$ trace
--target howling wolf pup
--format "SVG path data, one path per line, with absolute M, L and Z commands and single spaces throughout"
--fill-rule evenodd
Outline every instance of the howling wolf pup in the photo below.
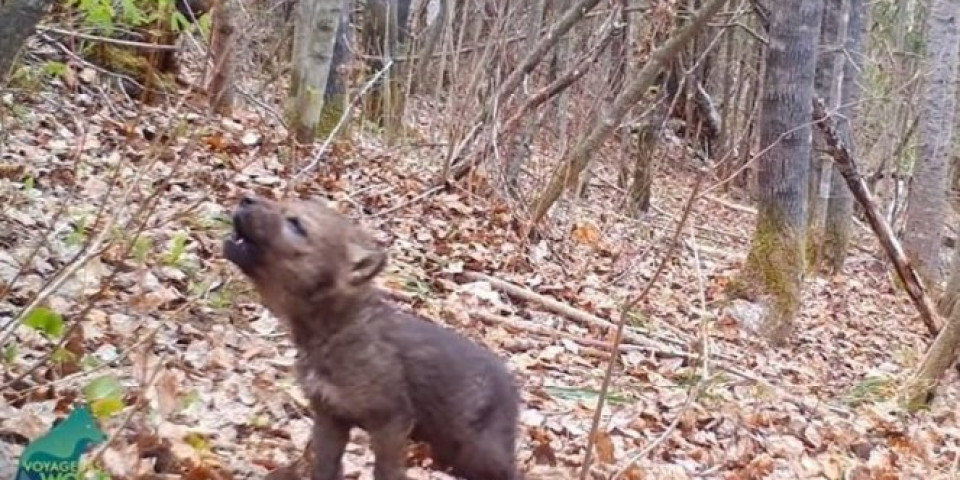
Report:
M 427 442 L 435 464 L 454 475 L 470 480 L 521 480 L 516 468 L 514 448 L 520 398 L 512 377 L 500 359 L 458 333 L 397 310 L 385 300 L 371 282 L 386 264 L 386 255 L 359 226 L 318 201 L 292 200 L 276 202 L 262 198 L 244 197 L 233 214 L 233 233 L 223 243 L 224 255 L 251 280 L 266 307 L 284 321 L 298 350 L 297 374 L 301 388 L 309 398 L 314 415 L 312 480 L 337 480 L 342 478 L 341 459 L 352 427 L 360 427 L 369 433 L 375 458 L 374 474 L 375 480 L 404 480 L 407 440 Z

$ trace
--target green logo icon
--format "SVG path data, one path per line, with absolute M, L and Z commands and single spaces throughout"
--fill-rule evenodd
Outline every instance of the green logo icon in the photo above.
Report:
M 28 445 L 20 458 L 16 480 L 78 480 L 79 458 L 87 449 L 105 441 L 106 437 L 99 427 L 88 406 L 84 405 L 75 409 L 62 421 L 45 434 Z

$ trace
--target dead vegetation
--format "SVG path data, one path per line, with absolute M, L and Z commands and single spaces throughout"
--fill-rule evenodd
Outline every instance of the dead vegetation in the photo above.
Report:
M 0 345 L 4 346 L 0 393 L 0 455 L 0 475 L 6 475 L 24 442 L 43 433 L 72 400 L 86 398 L 91 381 L 116 378 L 120 403 L 102 426 L 112 440 L 94 455 L 114 479 L 175 475 L 194 478 L 258 477 L 297 458 L 306 445 L 312 423 L 293 376 L 295 348 L 220 250 L 230 207 L 248 191 L 277 199 L 285 194 L 328 197 L 389 245 L 391 260 L 380 283 L 402 306 L 470 336 L 504 355 L 524 386 L 518 459 L 528 478 L 576 478 L 591 441 L 592 473 L 623 478 L 883 478 L 947 476 L 957 465 L 956 380 L 951 372 L 929 412 L 901 418 L 895 407 L 895 387 L 920 360 L 929 339 L 910 302 L 884 264 L 879 245 L 866 227 L 855 229 L 855 248 L 843 272 L 806 281 L 797 332 L 776 350 L 757 339 L 748 315 L 724 295 L 745 257 L 755 219 L 743 189 L 720 190 L 730 179 L 728 164 L 705 165 L 675 129 L 666 127 L 652 176 L 650 209 L 641 215 L 625 214 L 618 138 L 595 149 L 587 199 L 567 194 L 531 239 L 517 218 L 525 199 L 502 194 L 494 138 L 484 131 L 470 158 L 457 149 L 498 87 L 476 79 L 499 45 L 470 59 L 444 58 L 455 82 L 445 103 L 426 93 L 405 99 L 403 140 L 388 142 L 359 109 L 332 140 L 291 148 L 281 115 L 283 75 L 238 60 L 240 102 L 229 117 L 211 117 L 204 100 L 181 92 L 147 108 L 99 83 L 110 75 L 72 56 L 65 75 L 42 75 L 33 88 L 8 88 L 0 98 Z M 565 115 L 567 133 L 543 129 L 516 184 L 529 195 L 561 164 L 571 132 L 588 132 L 587 118 L 607 92 L 600 74 L 593 72 L 571 85 L 552 115 Z M 371 456 L 366 435 L 356 431 L 344 459 L 347 477 L 371 478 Z M 618 322 L 624 327 L 596 436 L 588 438 Z M 58 43 L 34 39 L 25 64 L 40 69 L 45 54 L 67 55 Z M 408 457 L 412 478 L 442 478 L 415 448 Z M 239 16 L 246 45 L 269 45 L 253 16 Z M 59 331 L 21 326 L 38 311 L 63 319 Z M 480 164 L 459 182 L 437 182 L 461 162 Z M 698 177 L 704 170 L 703 187 L 681 231 L 676 230 Z M 200 51 L 191 52 L 187 77 L 203 71 Z M 367 76 L 351 82 L 350 106 L 367 85 Z M 239 59 L 259 58 L 267 48 L 238 50 Z M 491 21 L 476 35 L 510 29 Z M 524 60 L 515 58 L 498 71 L 509 72 Z M 464 48 L 448 36 L 444 49 Z M 631 297 L 641 301 L 620 312 Z M 587 15 L 615 15 L 600 9 Z

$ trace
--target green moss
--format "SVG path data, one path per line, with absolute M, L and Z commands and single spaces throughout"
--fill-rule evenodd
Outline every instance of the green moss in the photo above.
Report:
M 158 74 L 151 65 L 148 57 L 126 48 L 109 45 L 95 45 L 85 50 L 85 56 L 92 62 L 110 71 L 131 77 L 151 90 L 157 91 L 170 92 L 176 91 L 177 85 L 174 73 Z
M 314 129 L 307 131 L 302 131 L 303 125 L 302 113 L 308 110 L 318 102 L 321 109 L 323 108 L 323 98 L 322 93 L 311 87 L 306 87 L 306 90 L 301 92 L 296 96 L 290 96 L 285 108 L 285 113 L 289 124 L 294 131 L 299 141 L 304 142 L 308 142 L 315 138 L 316 132 L 316 127 L 309 127 Z
M 317 127 L 317 133 L 319 138 L 325 138 L 329 136 L 339 122 L 345 110 L 345 97 L 341 95 L 333 96 L 327 99 L 324 104 Z
M 761 211 L 749 254 L 738 278 L 728 287 L 728 291 L 738 293 L 738 297 L 754 301 L 763 299 L 769 310 L 764 321 L 763 334 L 774 343 L 778 343 L 785 339 L 792 329 L 793 320 L 799 311 L 803 269 L 805 265 L 805 251 L 803 239 L 789 229 L 784 229 L 786 222 L 780 220 L 779 214 L 768 211 Z
M 892 378 L 881 376 L 868 376 L 852 388 L 848 394 L 843 398 L 844 402 L 851 406 L 858 406 L 867 403 L 878 403 L 893 398 L 896 394 L 896 384 Z
M 16 68 L 10 76 L 8 80 L 8 86 L 12 88 L 21 89 L 30 92 L 36 92 L 40 90 L 43 85 L 43 73 L 37 68 L 27 65 L 23 65 Z
M 95 45 L 87 49 L 85 53 L 88 58 L 95 63 L 113 72 L 133 77 L 138 79 L 143 78 L 150 69 L 149 63 L 147 59 L 131 50 L 111 45 Z

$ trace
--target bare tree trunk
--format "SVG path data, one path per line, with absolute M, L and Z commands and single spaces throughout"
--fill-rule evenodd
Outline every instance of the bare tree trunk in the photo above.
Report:
M 526 118 L 525 125 L 521 126 L 521 131 L 511 138 L 512 142 L 507 151 L 507 162 L 505 170 L 506 188 L 509 194 L 515 198 L 519 198 L 517 189 L 519 185 L 519 175 L 524 164 L 529 156 L 532 149 L 532 139 L 536 126 L 536 117 Z M 547 5 L 547 0 L 538 0 L 531 13 L 527 31 L 527 49 L 534 49 L 539 39 L 538 34 L 544 23 Z
M 815 94 L 823 100 L 828 109 L 834 109 L 839 106 L 841 77 L 843 73 L 844 55 L 841 45 L 844 27 L 843 10 L 843 0 L 823 0 L 824 4 L 821 28 L 819 52 L 816 65 Z M 832 160 L 826 155 L 821 132 L 814 131 L 813 139 L 814 143 L 811 159 L 811 169 L 809 177 L 809 197 L 807 239 L 807 266 L 814 269 L 818 265 L 825 234 L 826 213 L 831 189 Z
M 211 55 L 213 62 L 208 90 L 210 97 L 211 106 L 218 115 L 228 115 L 232 112 L 235 92 L 234 77 L 234 59 L 236 54 L 234 47 L 236 43 L 235 30 L 233 19 L 236 6 L 232 0 L 218 0 L 211 13 L 213 26 L 211 42 Z
M 342 0 L 342 10 L 338 24 L 324 96 L 324 102 L 317 134 L 323 137 L 329 134 L 339 121 L 346 108 L 346 77 L 343 67 L 347 65 L 352 58 L 350 43 L 350 19 L 354 4 L 354 0 Z
M 627 196 L 627 211 L 632 217 L 649 211 L 653 178 L 656 171 L 656 152 L 669 107 L 669 99 L 661 97 L 658 105 L 643 122 L 631 129 L 632 139 L 631 152 L 634 162 L 632 177 Z
M 324 95 L 329 75 L 337 28 L 341 14 L 342 0 L 301 0 L 298 6 L 299 14 L 296 20 L 293 49 L 293 67 L 289 97 L 291 118 L 290 125 L 298 142 L 309 143 L 315 138 L 324 103 Z
M 860 73 L 863 55 L 861 47 L 866 25 L 866 5 L 864 0 L 848 0 L 848 15 L 845 45 L 846 58 L 843 68 L 843 79 L 841 93 L 841 116 L 838 122 L 839 133 L 843 136 L 848 147 L 855 153 L 855 147 L 852 132 L 852 123 L 856 120 L 859 108 L 857 104 L 861 96 Z M 822 251 L 823 259 L 833 272 L 838 273 L 842 270 L 848 251 L 854 206 L 854 198 L 842 176 L 834 166 L 830 184 L 830 189 Z
M 555 103 L 556 107 L 554 113 L 556 117 L 558 136 L 562 142 L 558 146 L 558 151 L 566 151 L 568 146 L 569 116 L 569 104 L 570 94 L 561 92 L 558 99 Z M 560 38 L 550 60 L 550 76 L 551 82 L 568 63 L 571 51 L 571 40 L 567 38 Z M 569 5 L 572 0 L 555 0 L 557 9 L 561 12 L 566 11 Z
M 619 27 L 613 27 L 620 32 L 614 36 L 611 46 L 610 58 L 611 64 L 607 69 L 608 75 L 603 102 L 609 103 L 622 91 L 629 58 L 629 50 L 626 42 L 628 21 L 627 0 L 613 0 L 610 5 L 614 10 L 614 16 Z M 615 131 L 615 136 L 618 143 L 616 164 L 622 169 L 627 160 L 629 150 L 633 141 L 632 134 L 624 130 Z M 580 175 L 576 187 L 575 194 L 577 198 L 586 199 L 589 191 L 589 186 L 593 178 L 592 168 L 588 165 Z
M 954 245 L 954 252 L 951 273 L 946 287 L 938 302 L 937 307 L 939 313 L 945 317 L 950 317 L 956 308 L 957 303 L 960 298 L 960 245 Z
M 419 50 L 415 70 L 413 91 L 424 91 L 431 94 L 435 93 L 435 89 L 429 89 L 424 86 L 429 84 L 436 86 L 437 82 L 428 82 L 428 67 L 432 62 L 432 58 L 437 47 L 441 42 L 442 34 L 447 22 L 448 0 L 434 0 L 427 2 L 430 6 L 436 8 L 436 16 L 431 19 L 428 13 L 423 34 L 424 39 Z M 444 72 L 443 65 L 436 72 L 438 79 L 443 77 Z
M 691 22 L 676 33 L 661 47 L 651 54 L 648 63 L 635 74 L 623 90 L 604 110 L 589 132 L 580 139 L 569 154 L 562 159 L 560 169 L 550 180 L 544 191 L 533 203 L 532 223 L 538 223 L 552 206 L 563 190 L 565 185 L 575 185 L 581 172 L 587 167 L 592 154 L 619 124 L 627 112 L 636 104 L 655 81 L 657 76 L 669 62 L 692 37 L 706 25 L 708 20 L 724 5 L 725 0 L 712 0 L 696 13 Z
M 53 4 L 53 0 L 13 0 L 0 7 L 0 39 L 4 39 L 0 43 L 0 84 L 5 83 L 21 47 L 26 41 L 29 36 L 33 34 L 36 26 L 45 14 L 49 6 Z
M 364 32 L 365 39 L 364 52 L 374 57 L 368 64 L 372 70 L 371 74 L 378 72 L 404 52 L 409 36 L 407 25 L 410 12 L 410 0 L 368 0 L 366 4 Z M 403 74 L 398 62 L 382 76 L 375 94 L 367 96 L 366 101 L 367 106 L 365 110 L 374 122 L 384 127 L 388 141 L 397 138 L 402 127 L 402 120 L 405 103 Z
M 804 243 L 807 218 L 806 206 L 811 147 L 811 116 L 816 58 L 816 44 L 819 33 L 823 3 L 819 0 L 786 0 L 770 11 L 769 45 L 767 50 L 765 88 L 759 126 L 761 147 L 770 149 L 759 160 L 759 208 L 752 244 L 739 279 L 733 286 L 743 296 L 763 302 L 766 310 L 760 333 L 774 345 L 782 343 L 792 332 L 794 319 L 799 312 L 804 269 Z
M 943 221 L 946 205 L 946 193 L 955 104 L 958 57 L 958 32 L 957 17 L 960 12 L 960 0 L 934 0 L 931 4 L 927 25 L 926 59 L 929 72 L 924 89 L 920 129 L 921 146 L 908 194 L 907 216 L 904 240 L 904 248 L 924 282 L 931 288 L 938 289 L 941 278 L 940 246 L 942 241 Z

